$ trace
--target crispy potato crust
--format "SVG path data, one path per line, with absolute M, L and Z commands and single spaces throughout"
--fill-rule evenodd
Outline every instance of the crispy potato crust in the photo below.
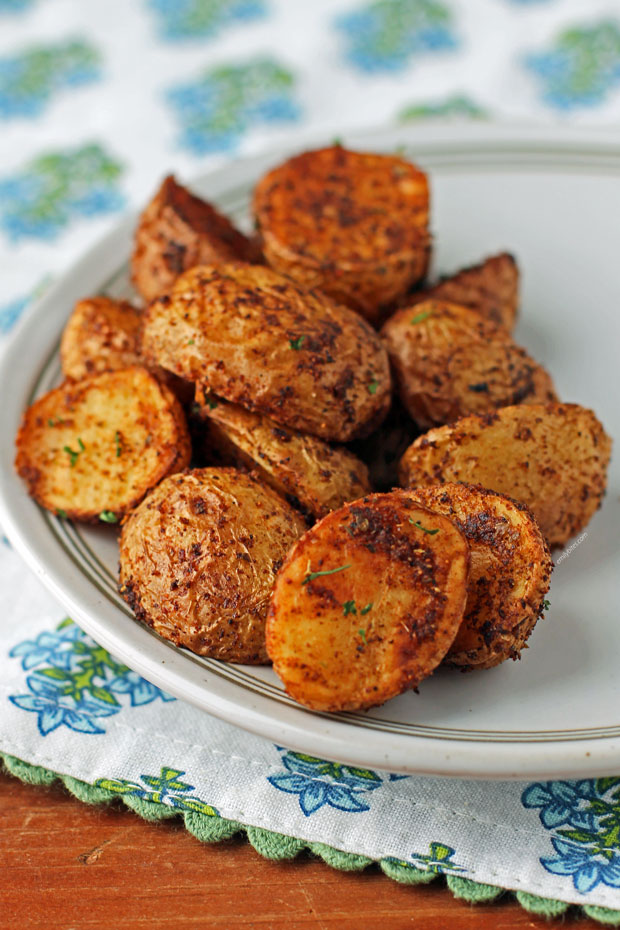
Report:
M 478 311 L 485 319 L 502 326 L 510 332 L 514 327 L 519 307 L 519 270 L 515 258 L 508 253 L 500 253 L 486 259 L 479 264 L 462 269 L 453 275 L 444 277 L 435 285 L 412 294 L 403 300 L 410 306 L 431 299 L 459 304 Z
M 375 324 L 379 321 L 383 309 L 425 276 L 430 252 L 429 218 L 429 189 L 426 175 L 412 163 L 395 156 L 353 152 L 337 146 L 300 154 L 272 170 L 259 181 L 254 193 L 254 213 L 265 257 L 272 267 L 290 276 L 306 288 L 317 288 L 356 310 Z
M 547 545 L 535 520 L 524 505 L 501 494 L 478 486 L 448 483 L 440 486 L 416 489 L 410 492 L 412 499 L 436 513 L 440 513 L 451 519 L 464 535 L 470 545 L 471 565 L 464 619 L 443 663 L 464 669 L 483 669 L 495 666 L 509 658 L 517 659 L 543 610 L 553 565 Z
M 453 424 L 431 430 L 416 440 L 401 459 L 401 484 L 414 488 L 459 481 L 480 484 L 523 502 L 534 515 L 549 546 L 560 546 L 586 526 L 601 502 L 606 486 L 606 472 L 611 452 L 611 440 L 592 411 L 575 404 L 509 406 L 487 415 L 466 417 Z
M 144 369 L 135 367 L 88 378 L 76 383 L 67 382 L 41 397 L 26 411 L 17 438 L 16 470 L 27 484 L 29 493 L 45 508 L 75 520 L 90 522 L 115 522 L 139 503 L 148 491 L 166 476 L 187 466 L 191 453 L 188 431 L 182 408 L 172 393 Z
M 178 276 L 191 267 L 201 264 L 235 261 L 259 262 L 261 258 L 259 246 L 234 227 L 230 221 L 207 202 L 192 194 L 168 175 L 141 217 L 135 235 L 135 246 L 131 261 L 132 281 L 139 292 L 147 302 L 168 291 Z
M 457 632 L 465 606 L 470 554 L 465 538 L 450 520 L 416 504 L 406 491 L 373 495 L 349 504 L 321 520 L 295 544 L 276 579 L 266 628 L 267 650 L 288 693 L 299 702 L 315 710 L 331 711 L 360 709 L 377 705 L 416 685 L 433 671 L 444 657 Z
M 105 371 L 116 370 L 140 365 L 138 342 L 141 312 L 129 303 L 102 296 L 85 298 L 77 302 L 63 332 L 60 349 L 62 370 L 65 377 L 76 381 Z
M 545 403 L 557 400 L 549 374 L 519 346 L 515 344 L 504 328 L 484 319 L 476 310 L 440 301 L 430 300 L 413 307 L 400 308 L 384 325 L 382 333 L 393 368 L 400 397 L 411 416 L 421 429 L 447 423 L 472 413 L 483 413 L 496 408 L 521 403 Z
M 171 294 L 154 301 L 145 312 L 141 347 L 150 364 L 157 364 L 189 380 L 202 384 L 205 390 L 270 417 L 279 424 L 292 427 L 327 440 L 344 441 L 369 433 L 382 421 L 389 406 L 391 382 L 387 354 L 376 332 L 358 315 L 321 294 L 305 292 L 283 276 L 266 267 L 234 264 L 193 268 L 177 281 Z
M 222 400 L 205 396 L 199 391 L 197 395 L 205 430 L 205 448 L 221 463 L 245 468 L 256 471 L 261 479 L 269 484 L 294 506 L 310 517 L 320 518 L 347 502 L 369 493 L 371 489 L 366 466 L 345 448 L 332 446 L 320 439 L 278 425 L 268 418 Z
M 265 649 L 264 627 L 269 598 L 277 571 L 290 547 L 306 528 L 302 517 L 274 491 L 251 476 L 231 468 L 206 468 L 171 476 L 154 489 L 124 523 L 121 538 L 120 563 L 120 592 L 139 618 L 166 639 L 202 655 L 237 663 L 264 664 L 269 661 Z

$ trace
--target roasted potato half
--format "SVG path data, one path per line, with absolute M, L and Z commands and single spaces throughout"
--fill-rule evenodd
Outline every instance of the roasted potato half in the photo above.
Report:
M 469 542 L 471 561 L 465 616 L 443 663 L 467 670 L 491 668 L 509 658 L 517 659 L 544 608 L 553 565 L 547 545 L 535 520 L 524 505 L 496 492 L 477 486 L 449 483 L 444 485 L 411 490 L 411 497 L 419 504 L 452 520 Z
M 65 377 L 77 381 L 103 372 L 141 365 L 138 343 L 141 312 L 129 302 L 102 296 L 97 296 L 83 299 L 77 302 L 63 332 L 60 349 L 62 370 Z
M 174 395 L 145 369 L 133 367 L 88 378 L 76 383 L 67 382 L 36 400 L 25 413 L 17 438 L 16 470 L 27 484 L 29 493 L 42 506 L 62 516 L 81 521 L 114 523 L 138 504 L 149 490 L 169 474 L 187 467 L 191 452 L 189 438 L 183 410 Z
M 294 506 L 309 516 L 319 518 L 349 501 L 359 498 L 371 490 L 366 466 L 345 448 L 331 446 L 323 440 L 278 425 L 269 418 L 199 392 L 197 396 L 205 431 L 205 449 L 223 464 L 236 465 L 257 472 L 260 478 L 281 494 Z
M 322 519 L 295 544 L 276 579 L 267 624 L 267 651 L 289 695 L 311 709 L 326 711 L 353 710 L 375 706 L 418 684 L 442 661 L 458 630 L 465 606 L 469 567 L 469 547 L 462 533 L 450 520 L 417 504 L 406 491 L 372 495 L 347 505 Z
M 265 646 L 265 617 L 275 576 L 288 550 L 306 528 L 303 519 L 283 498 L 248 474 L 229 468 L 205 468 L 171 476 L 154 489 L 123 525 L 120 550 L 120 592 L 139 618 L 163 637 L 198 654 L 237 663 L 263 664 L 268 662 Z
M 205 201 L 178 184 L 173 176 L 168 176 L 142 214 L 135 235 L 135 246 L 131 261 L 132 280 L 136 288 L 145 300 L 149 301 L 169 290 L 178 276 L 187 269 L 200 264 L 235 261 L 259 262 L 261 258 L 259 246 L 234 227 L 230 220 Z
M 484 319 L 476 310 L 440 301 L 430 300 L 413 307 L 400 308 L 384 325 L 382 333 L 393 368 L 400 396 L 412 419 L 423 429 L 447 423 L 472 413 L 481 413 L 500 407 L 521 403 L 546 403 L 557 399 L 550 376 L 524 349 L 514 343 L 504 328 Z
M 611 440 L 592 411 L 575 404 L 509 406 L 483 416 L 468 416 L 453 424 L 431 430 L 414 441 L 401 460 L 401 484 L 414 488 L 453 482 L 477 483 L 523 502 L 535 517 L 549 546 L 561 546 L 572 536 L 585 527 L 600 504 L 606 487 L 606 472 L 611 452 Z
M 391 385 L 388 357 L 379 337 L 359 315 L 318 293 L 305 292 L 285 277 L 269 268 L 239 264 L 196 267 L 177 280 L 171 294 L 154 301 L 145 312 L 142 334 L 142 348 L 146 359 L 202 386 L 206 390 L 249 409 L 266 415 L 278 423 L 332 441 L 346 441 L 371 432 L 383 419 L 389 406 Z
M 409 306 L 431 299 L 459 304 L 478 311 L 483 317 L 511 331 L 515 326 L 519 303 L 519 270 L 515 257 L 505 252 L 489 257 L 479 264 L 464 268 L 452 275 L 443 278 L 433 286 L 414 293 L 403 299 Z
M 298 281 L 305 288 L 316 288 L 356 310 L 374 324 L 380 320 L 383 309 L 425 276 L 430 252 L 429 217 L 429 189 L 426 175 L 413 164 L 397 156 L 354 152 L 337 145 L 319 150 L 305 152 L 276 167 L 260 180 L 254 192 L 254 214 L 265 258 L 272 267 Z

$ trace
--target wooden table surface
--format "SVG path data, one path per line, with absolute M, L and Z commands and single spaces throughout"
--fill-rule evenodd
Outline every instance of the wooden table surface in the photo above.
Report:
M 494 904 L 473 906 L 455 900 L 440 882 L 420 887 L 400 886 L 373 867 L 362 873 L 341 873 L 305 854 L 292 861 L 277 864 L 263 859 L 245 840 L 235 839 L 210 846 L 201 843 L 185 831 L 179 819 L 148 824 L 117 801 L 112 806 L 89 807 L 76 800 L 58 783 L 50 788 L 27 786 L 3 772 L 0 777 L 0 929 L 44 928 L 48 930 L 180 930 L 187 928 L 259 928 L 263 930 L 403 930 L 407 928 L 446 930 L 522 930 L 526 928 L 602 930 L 600 923 L 573 915 L 550 923 L 527 913 L 508 895 Z

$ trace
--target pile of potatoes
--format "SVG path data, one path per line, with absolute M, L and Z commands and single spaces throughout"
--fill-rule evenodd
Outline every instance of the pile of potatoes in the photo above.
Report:
M 432 245 L 428 177 L 401 156 L 355 152 L 335 145 L 292 158 L 260 178 L 252 198 L 256 233 L 248 238 L 214 207 L 167 177 L 140 219 L 130 268 L 140 304 L 93 295 L 76 303 L 62 336 L 61 355 L 64 382 L 26 410 L 17 439 L 16 468 L 35 500 L 60 518 L 120 526 L 120 591 L 139 619 L 173 643 L 226 662 L 272 663 L 288 693 L 303 705 L 324 712 L 372 707 L 416 686 L 442 663 L 463 670 L 490 668 L 518 655 L 546 606 L 552 568 L 550 547 L 560 546 L 586 525 L 603 498 L 612 442 L 591 410 L 558 400 L 551 377 L 511 336 L 518 309 L 519 272 L 513 256 L 503 252 L 436 282 L 426 281 Z

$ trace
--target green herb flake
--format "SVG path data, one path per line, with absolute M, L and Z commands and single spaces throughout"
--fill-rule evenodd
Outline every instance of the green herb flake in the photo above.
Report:
M 332 146 L 335 147 L 342 147 L 342 141 L 341 137 L 334 137 L 332 141 Z
M 306 338 L 305 334 L 293 339 L 289 340 L 289 344 L 292 350 L 300 350 L 302 345 Z
M 414 325 L 420 323 L 429 318 L 432 314 L 432 309 L 427 311 L 423 311 L 419 313 L 410 320 L 410 325 Z
M 69 455 L 70 459 L 70 467 L 74 467 L 76 465 L 82 446 L 80 450 L 76 451 L 66 444 L 63 448 L 63 451 Z M 79 441 L 81 445 L 81 441 L 77 440 Z
M 77 440 L 80 450 L 81 451 L 85 451 L 85 446 L 82 440 L 78 436 L 78 440 Z
M 65 422 L 59 417 L 50 417 L 47 422 L 49 427 L 54 427 L 58 425 L 61 425 Z
M 122 442 L 120 432 L 117 430 L 115 433 L 115 435 L 116 457 L 120 457 L 122 453 Z
M 350 600 L 343 603 L 343 612 L 344 616 L 351 614 L 356 614 L 357 610 L 356 605 L 354 600 Z
M 368 645 L 367 639 L 366 636 L 366 630 L 359 628 L 358 633 L 363 641 L 364 645 Z
M 549 609 L 551 605 L 549 600 L 545 599 L 543 602 L 542 606 L 545 611 L 549 610 Z
M 117 516 L 111 511 L 102 511 L 99 515 L 99 520 L 105 523 L 114 524 L 118 522 Z
M 439 528 L 433 529 L 429 529 L 423 526 L 419 521 L 415 521 L 409 516 L 409 522 L 417 528 L 421 530 L 429 535 L 434 535 L 439 532 Z
M 307 573 L 301 584 L 304 585 L 314 580 L 319 577 L 331 575 L 345 570 L 350 568 L 351 564 L 347 564 L 334 569 Z
M 57 508 L 55 511 L 56 516 L 63 519 L 67 519 L 67 513 L 64 509 Z
M 360 610 L 360 615 L 365 615 L 371 610 L 373 606 L 373 602 L 369 602 L 365 607 Z
M 367 385 L 368 392 L 373 395 L 376 394 L 379 385 L 378 381 L 374 380 Z
M 187 341 L 187 345 L 193 345 L 195 344 L 195 340 L 192 338 Z

